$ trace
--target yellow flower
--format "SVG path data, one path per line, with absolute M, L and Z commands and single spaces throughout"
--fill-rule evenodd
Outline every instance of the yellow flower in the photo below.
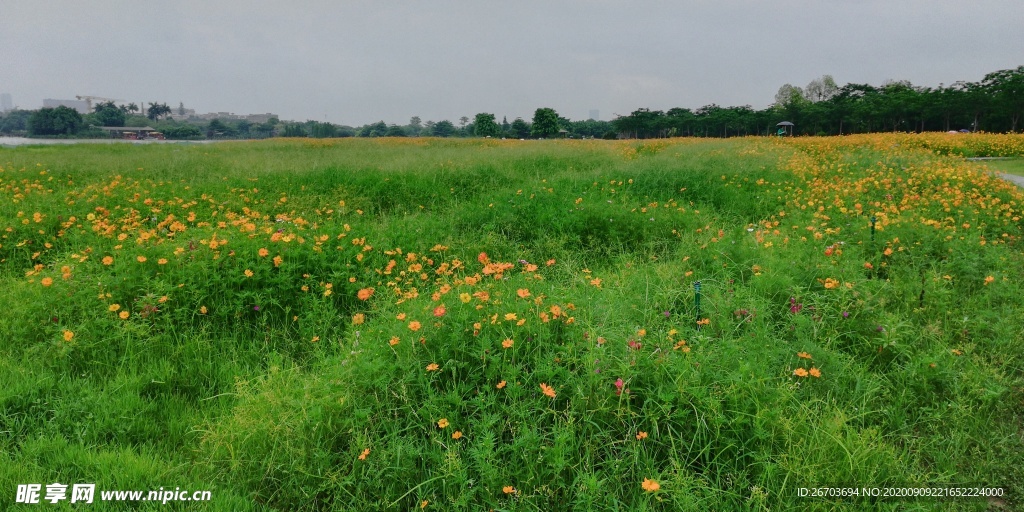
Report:
M 365 315 L 362 313 L 358 313 L 352 316 L 352 323 L 355 325 L 360 325 L 364 323 L 365 321 Z
M 642 484 L 642 488 L 647 492 L 655 492 L 660 489 L 660 485 L 657 481 L 645 478 Z
M 452 439 L 456 439 L 457 440 L 464 436 L 463 435 L 461 432 L 462 431 L 455 431 L 452 435 Z
M 208 310 L 206 306 L 204 305 L 205 306 L 201 306 L 199 310 L 200 314 L 204 314 L 203 315 L 207 314 Z
M 73 331 L 68 330 L 64 330 L 66 331 L 63 331 L 63 339 L 68 342 L 69 342 L 73 339 L 74 335 Z
M 122 311 L 119 313 L 119 317 L 124 320 L 129 318 L 130 314 L 128 311 Z
M 429 503 L 429 500 L 423 500 L 420 505 L 420 507 L 421 509 L 425 509 Z
M 253 277 L 254 274 L 250 269 L 246 269 L 244 272 L 245 277 L 249 278 Z
M 108 306 L 108 311 L 113 312 L 114 312 L 118 311 L 121 307 L 119 304 L 115 303 Z
M 459 297 L 461 302 L 464 303 L 468 303 L 472 300 L 472 296 L 468 293 L 462 292 Z
M 445 418 L 441 418 L 437 423 L 438 427 L 442 429 L 447 428 L 449 425 L 449 421 Z

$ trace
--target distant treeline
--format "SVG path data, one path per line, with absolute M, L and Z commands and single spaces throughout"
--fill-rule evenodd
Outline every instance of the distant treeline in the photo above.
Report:
M 472 119 L 463 115 L 456 123 L 449 120 L 423 122 L 420 117 L 412 117 L 407 125 L 378 122 L 356 127 L 316 121 L 278 122 L 277 118 L 258 124 L 243 120 L 175 121 L 166 118 L 173 111 L 165 104 L 151 103 L 144 113 L 134 104 L 117 106 L 110 102 L 98 104 L 93 112 L 84 116 L 66 107 L 32 111 L 14 110 L 0 117 L 0 133 L 67 137 L 104 136 L 99 126 L 143 126 L 148 123 L 171 139 L 223 138 L 308 137 L 320 138 L 433 136 L 438 137 L 555 138 L 654 138 L 680 136 L 703 137 L 724 137 L 778 134 L 780 121 L 794 124 L 785 133 L 795 135 L 833 135 L 889 131 L 893 132 L 958 131 L 1016 132 L 1024 128 L 1024 66 L 989 73 L 979 82 L 960 81 L 935 88 L 915 86 L 907 81 L 889 81 L 877 86 L 866 84 L 838 85 L 828 74 L 801 88 L 787 83 L 778 90 L 773 105 L 761 110 L 746 106 L 722 107 L 713 103 L 694 110 L 678 107 L 666 111 L 641 108 L 611 121 L 587 120 L 575 121 L 559 116 L 553 108 L 538 108 L 531 120 L 502 118 L 500 123 L 492 113 L 478 113 Z
M 674 108 L 664 112 L 642 108 L 612 122 L 618 132 L 632 138 L 680 136 L 722 137 L 776 133 L 778 123 L 785 121 L 793 123 L 792 134 L 829 135 L 875 132 L 969 131 L 1016 132 L 1022 128 L 1021 117 L 1024 112 L 1024 65 L 1016 68 L 989 73 L 979 82 L 958 82 L 933 88 L 915 86 L 907 81 L 890 81 L 878 86 L 866 84 L 847 84 L 839 87 L 829 75 L 814 80 L 804 88 L 786 84 L 779 89 L 774 104 L 762 111 L 747 107 L 722 107 L 713 104 L 696 109 Z

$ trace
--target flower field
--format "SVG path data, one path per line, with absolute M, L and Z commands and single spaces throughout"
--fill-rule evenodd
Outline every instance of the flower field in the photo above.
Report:
M 208 145 L 88 145 L 0 149 L 0 480 L 0 503 L 6 508 L 21 483 L 95 483 L 98 489 L 210 489 L 210 503 L 181 505 L 180 510 L 1013 510 L 1024 501 L 1024 193 L 966 156 L 1024 156 L 1024 135 L 887 134 L 835 138 L 611 141 L 534 141 L 415 139 L 278 140 Z M 1000 487 L 1003 495 L 977 498 L 798 497 L 798 488 L 931 486 Z M 138 510 L 138 503 L 101 503 L 95 510 Z

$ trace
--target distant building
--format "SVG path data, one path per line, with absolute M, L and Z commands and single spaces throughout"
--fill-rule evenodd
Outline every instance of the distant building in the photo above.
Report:
M 74 109 L 82 114 L 89 114 L 89 107 L 87 101 L 73 100 L 43 99 L 43 108 L 55 108 L 59 106 L 63 106 Z
M 13 104 L 11 95 L 8 93 L 0 93 L 0 112 L 7 112 L 13 110 Z
M 589 111 L 589 119 L 597 121 L 600 120 L 599 111 L 600 110 L 595 109 L 593 109 Z
M 227 112 L 218 112 L 199 115 L 198 118 L 204 120 L 211 120 L 215 119 L 228 120 L 245 120 L 254 123 L 264 123 L 268 121 L 272 118 L 277 118 L 278 116 L 272 113 L 243 115 Z

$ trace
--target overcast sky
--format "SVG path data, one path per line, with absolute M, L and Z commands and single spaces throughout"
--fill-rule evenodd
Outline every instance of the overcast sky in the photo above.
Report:
M 600 0 L 298 1 L 291 7 L 278 0 L 178 0 L 166 1 L 0 0 L 0 87 L 20 108 L 40 108 L 43 98 L 72 99 L 77 95 L 92 95 L 136 102 L 164 102 L 176 108 L 180 101 L 199 112 L 276 113 L 283 119 L 328 121 L 356 126 L 377 121 L 405 125 L 413 115 L 436 121 L 484 113 L 529 119 L 537 107 L 551 107 L 569 119 L 584 119 L 595 109 L 605 121 L 640 108 L 700 107 L 706 104 L 768 106 L 785 82 L 800 86 L 828 73 L 840 84 L 908 80 L 917 85 L 933 87 L 961 80 L 978 81 L 988 72 L 1024 65 L 1024 0 L 690 0 L 656 1 Z

